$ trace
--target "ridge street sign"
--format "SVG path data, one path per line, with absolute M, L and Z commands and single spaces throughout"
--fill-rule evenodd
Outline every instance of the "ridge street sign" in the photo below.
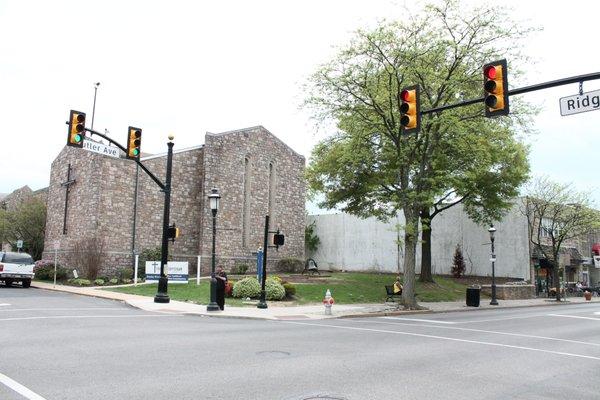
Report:
M 600 107 L 600 90 L 589 92 L 587 92 L 580 95 L 567 96 L 559 99 L 561 116 L 565 116 L 584 112 L 598 110 Z

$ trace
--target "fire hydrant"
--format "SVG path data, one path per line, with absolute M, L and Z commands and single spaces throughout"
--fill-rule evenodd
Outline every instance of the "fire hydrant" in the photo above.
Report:
M 323 303 L 325 307 L 325 315 L 332 315 L 332 311 L 331 310 L 332 306 L 334 303 L 334 299 L 331 295 L 331 293 L 329 289 L 327 289 Z

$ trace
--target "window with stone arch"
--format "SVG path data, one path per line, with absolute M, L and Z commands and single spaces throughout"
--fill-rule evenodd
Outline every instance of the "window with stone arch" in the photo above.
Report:
M 270 221 L 269 226 L 276 229 L 275 210 L 275 206 L 276 186 L 277 182 L 276 177 L 276 168 L 274 163 L 270 161 L 269 166 L 269 182 L 268 205 L 268 213 Z
M 243 191 L 242 218 L 242 247 L 248 247 L 250 239 L 249 235 L 250 215 L 250 201 L 251 179 L 251 164 L 250 159 L 247 155 L 244 159 L 244 168 Z

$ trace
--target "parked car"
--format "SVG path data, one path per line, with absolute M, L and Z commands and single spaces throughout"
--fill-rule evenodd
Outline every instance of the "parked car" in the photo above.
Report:
M 34 276 L 33 267 L 34 269 L 34 262 L 32 256 L 26 253 L 6 252 L 0 252 L 0 281 L 4 281 L 5 286 L 11 286 L 13 282 L 21 282 L 23 287 L 26 288 L 30 287 L 31 281 Z

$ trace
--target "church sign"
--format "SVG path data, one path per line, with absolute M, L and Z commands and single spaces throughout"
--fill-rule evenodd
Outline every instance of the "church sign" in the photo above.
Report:
M 171 261 L 167 263 L 167 275 L 169 283 L 188 283 L 189 274 L 188 273 L 188 262 L 177 262 Z M 160 271 L 161 261 L 146 261 L 145 266 L 146 278 L 146 282 L 158 282 L 160 275 Z
M 85 150 L 93 152 L 104 155 L 110 156 L 115 158 L 119 158 L 119 150 L 117 147 L 113 147 L 107 146 L 101 143 L 85 139 L 84 138 L 83 147 Z

